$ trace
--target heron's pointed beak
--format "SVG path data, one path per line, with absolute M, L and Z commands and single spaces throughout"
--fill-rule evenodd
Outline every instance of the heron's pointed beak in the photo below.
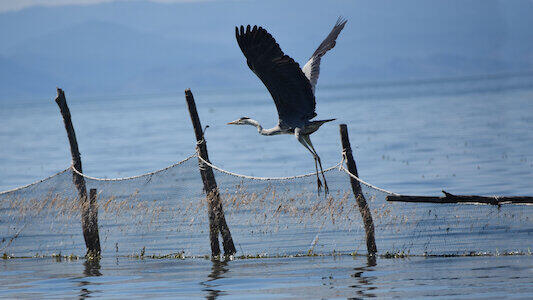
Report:
M 226 124 L 228 125 L 232 125 L 237 124 L 237 120 L 235 121 L 233 121 Z

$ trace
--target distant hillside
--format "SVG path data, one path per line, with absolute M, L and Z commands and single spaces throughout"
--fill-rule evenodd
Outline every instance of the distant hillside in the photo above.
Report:
M 234 25 L 250 23 L 263 25 L 274 35 L 284 51 L 302 64 L 328 32 L 338 15 L 344 15 L 349 21 L 335 49 L 325 57 L 319 85 L 369 81 L 443 77 L 533 69 L 533 17 L 533 3 L 529 1 L 355 1 L 259 1 L 249 0 L 167 4 L 148 2 L 117 2 L 86 6 L 36 7 L 0 15 L 0 100 L 31 96 L 49 96 L 57 85 L 74 94 L 126 94 L 181 91 L 184 87 L 247 87 L 260 88 L 261 84 L 248 69 L 234 38 Z

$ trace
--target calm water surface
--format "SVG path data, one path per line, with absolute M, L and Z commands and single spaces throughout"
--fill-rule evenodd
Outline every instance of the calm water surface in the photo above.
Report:
M 508 297 L 525 299 L 533 296 L 531 281 L 533 270 L 530 258 L 514 257 L 489 257 L 379 259 L 375 262 L 369 262 L 363 257 L 317 257 L 256 259 L 222 262 L 197 259 L 175 260 L 135 260 L 107 257 L 98 262 L 68 261 L 59 262 L 52 259 L 36 259 L 1 261 L 1 279 L 0 296 L 8 298 L 20 297 L 31 298 L 87 298 L 92 297 L 117 298 L 177 298 L 184 299 L 205 298 L 209 299 L 222 298 L 242 299 L 269 298 L 361 298 L 380 297 L 423 298 L 433 296 L 452 299 L 463 298 L 503 299 Z
M 327 124 L 313 136 L 314 144 L 327 167 L 340 161 L 338 124 L 347 122 L 360 176 L 374 184 L 399 193 L 436 195 L 443 189 L 457 194 L 504 195 L 533 195 L 533 77 L 520 78 L 403 85 L 379 85 L 332 87 L 319 90 L 317 98 L 318 118 L 337 118 L 336 123 Z M 97 264 L 82 260 L 22 259 L 0 261 L 0 296 L 8 298 L 82 298 L 94 296 L 110 298 L 154 297 L 185 298 L 348 298 L 393 297 L 423 298 L 429 296 L 448 298 L 533 298 L 533 260 L 531 255 L 522 256 L 386 259 L 369 262 L 365 258 L 344 256 L 338 257 L 277 258 L 213 262 L 202 259 L 173 260 L 129 259 L 107 255 Z M 70 96 L 66 90 L 82 155 L 85 173 L 99 177 L 130 176 L 164 167 L 194 152 L 195 141 L 182 94 L 140 97 L 93 98 Z M 312 159 L 292 136 L 262 137 L 251 127 L 225 126 L 226 122 L 248 115 L 268 127 L 276 125 L 275 107 L 264 90 L 216 91 L 199 89 L 193 90 L 203 124 L 208 125 L 207 138 L 211 160 L 224 168 L 241 173 L 259 176 L 284 176 L 315 171 Z M 5 190 L 43 178 L 67 167 L 70 163 L 70 156 L 62 122 L 51 91 L 50 99 L 33 99 L 15 102 L 4 99 L 0 102 L 0 189 Z M 533 228 L 524 228 L 526 234 L 533 237 Z M 532 237 L 522 242 L 533 246 Z

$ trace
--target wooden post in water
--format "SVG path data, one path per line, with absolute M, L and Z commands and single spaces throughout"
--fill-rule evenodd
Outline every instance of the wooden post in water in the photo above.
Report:
M 224 255 L 232 255 L 237 253 L 232 239 L 231 234 L 226 222 L 218 189 L 212 168 L 199 160 L 200 172 L 203 182 L 205 191 L 207 195 L 209 224 L 210 232 L 210 239 L 212 256 L 218 256 L 220 252 L 218 237 L 218 232 L 220 231 L 223 241 Z M 209 161 L 206 143 L 200 120 L 197 111 L 193 95 L 190 89 L 186 89 L 185 94 L 186 100 L 197 142 L 197 149 L 200 157 L 206 161 Z
M 90 189 L 89 198 L 89 207 L 83 209 L 82 224 L 87 224 L 83 227 L 88 227 L 87 231 L 88 239 L 91 244 L 90 248 L 92 251 L 88 250 L 88 257 L 98 257 L 101 251 L 100 246 L 99 234 L 98 225 L 98 218 L 97 195 L 97 189 Z M 85 230 L 84 233 L 85 236 Z
M 350 176 L 351 186 L 362 217 L 366 234 L 366 241 L 368 254 L 374 256 L 377 250 L 374 233 L 374 226 L 372 216 L 366 200 L 364 196 L 359 182 Z M 349 172 L 358 177 L 358 174 L 356 164 L 352 154 L 347 127 L 346 124 L 340 124 L 340 133 L 342 146 L 346 161 L 347 167 Z
M 81 211 L 82 221 L 81 219 L 83 233 L 87 250 L 87 257 L 93 257 L 98 256 L 101 252 L 98 229 L 96 209 L 95 205 L 91 205 L 91 201 L 87 196 L 87 192 L 84 178 L 75 172 L 73 172 L 73 182 L 78 191 L 78 196 L 82 212 Z M 81 158 L 74 129 L 72 124 L 70 111 L 67 104 L 65 95 L 63 90 L 57 87 L 57 96 L 55 100 L 59 108 L 62 115 L 70 146 L 73 166 L 77 171 L 82 172 L 82 165 Z M 96 189 L 94 194 L 96 198 Z

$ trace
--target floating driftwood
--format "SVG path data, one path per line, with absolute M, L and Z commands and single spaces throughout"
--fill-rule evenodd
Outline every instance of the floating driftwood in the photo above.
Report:
M 496 205 L 507 204 L 533 204 L 533 197 L 529 196 L 490 196 L 464 195 L 455 195 L 442 190 L 445 196 L 437 197 L 439 196 L 423 196 L 401 195 L 391 195 L 386 197 L 386 201 L 397 202 L 404 202 L 427 203 L 475 203 Z

